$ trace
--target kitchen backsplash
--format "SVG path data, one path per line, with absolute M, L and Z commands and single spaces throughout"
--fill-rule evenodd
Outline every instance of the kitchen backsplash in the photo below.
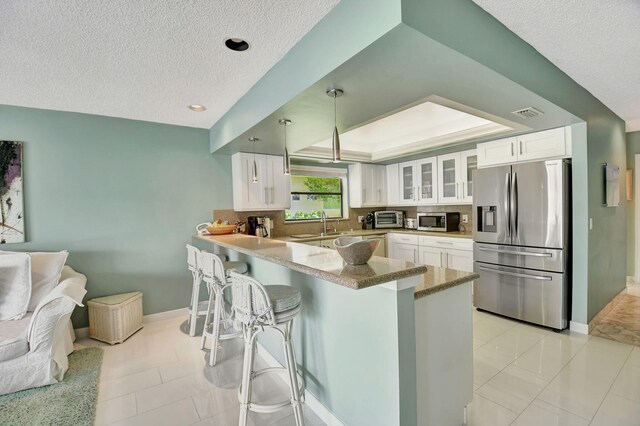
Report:
M 213 210 L 213 217 L 214 221 L 218 219 L 232 223 L 239 221 L 247 221 L 248 216 L 265 216 L 271 218 L 274 223 L 272 233 L 272 237 L 283 237 L 296 234 L 315 233 L 319 233 L 323 227 L 318 220 L 307 222 L 285 222 L 284 215 L 284 211 L 252 212 L 239 212 L 229 209 L 227 210 Z M 472 231 L 472 205 L 464 205 L 446 206 L 440 205 L 438 206 L 402 207 L 388 207 L 388 210 L 400 210 L 405 211 L 406 217 L 415 218 L 418 212 L 460 212 L 461 216 L 466 213 L 469 218 L 469 222 L 463 225 L 466 231 Z M 361 229 L 361 225 L 357 220 L 358 216 L 366 216 L 366 214 L 377 209 L 367 208 L 355 209 L 349 208 L 349 219 L 340 219 L 342 220 L 328 219 L 327 224 L 329 230 L 347 231 L 353 229 Z

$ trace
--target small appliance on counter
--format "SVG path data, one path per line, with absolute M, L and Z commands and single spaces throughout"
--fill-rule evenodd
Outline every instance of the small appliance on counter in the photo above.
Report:
M 404 223 L 404 211 L 377 211 L 372 214 L 374 215 L 373 226 L 375 229 L 394 228 L 402 228 Z
M 417 213 L 417 230 L 436 232 L 455 232 L 459 231 L 460 219 L 460 212 L 431 212 L 427 213 Z
M 269 217 L 248 216 L 247 220 L 248 228 L 248 234 L 260 237 L 269 237 L 270 226 L 271 220 Z
M 407 229 L 417 229 L 417 219 L 413 218 L 405 218 L 404 223 L 404 228 Z
M 372 213 L 368 213 L 365 217 L 364 221 L 362 223 L 362 229 L 365 230 L 372 230 L 374 227 L 374 214 Z

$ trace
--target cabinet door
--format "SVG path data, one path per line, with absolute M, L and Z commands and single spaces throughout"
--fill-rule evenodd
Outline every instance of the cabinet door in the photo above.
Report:
M 285 209 L 290 208 L 291 204 L 290 185 L 290 176 L 284 175 L 283 166 L 283 159 L 279 156 L 266 156 L 266 172 L 265 195 L 266 207 L 269 209 Z
M 399 243 L 390 241 L 390 250 L 389 257 L 400 260 L 417 263 L 418 261 L 418 246 L 415 245 Z
M 443 267 L 446 260 L 445 255 L 446 252 L 444 250 L 434 247 L 420 247 L 419 250 L 420 255 L 419 258 L 421 263 L 427 265 L 439 267 Z
M 460 157 L 459 153 L 454 153 L 452 154 L 438 156 L 439 190 L 438 199 L 440 203 L 455 203 L 459 202 L 461 193 L 460 188 Z
M 461 202 L 471 204 L 473 201 L 473 180 L 472 182 L 473 171 L 477 169 L 477 154 L 476 150 L 468 150 L 460 153 L 460 161 L 461 165 L 460 169 L 461 173 Z
M 376 197 L 376 206 L 385 206 L 388 204 L 387 197 L 387 185 L 386 170 L 386 166 L 377 165 L 373 166 L 375 170 L 375 189 L 374 193 Z
M 416 189 L 415 166 L 415 162 L 411 161 L 412 162 L 399 163 L 400 202 L 404 204 L 411 204 L 415 203 L 416 197 Z
M 517 161 L 516 138 L 512 137 L 489 142 L 483 143 L 477 145 L 477 154 L 478 166 L 479 168 L 510 163 Z
M 264 155 L 255 155 L 247 153 L 238 153 L 233 156 L 232 162 L 233 188 L 234 209 L 240 211 L 263 210 L 267 208 L 265 194 L 266 196 L 266 159 Z M 254 157 L 256 162 L 258 182 L 254 183 L 252 177 L 252 172 Z
M 565 132 L 565 128 L 559 128 L 523 135 L 517 137 L 518 153 L 518 161 L 524 161 L 561 157 L 566 155 Z
M 393 164 L 386 165 L 386 178 L 387 200 L 387 204 L 390 206 L 400 205 L 400 195 L 399 168 L 397 163 Z
M 469 251 L 449 249 L 446 252 L 447 265 L 445 266 L 450 269 L 454 269 L 469 272 L 473 272 L 473 252 Z
M 437 162 L 437 157 L 427 158 L 428 159 L 418 160 L 416 163 L 415 169 L 417 173 L 418 184 L 417 199 L 418 204 L 422 205 L 429 204 L 434 204 L 438 202 L 438 185 Z

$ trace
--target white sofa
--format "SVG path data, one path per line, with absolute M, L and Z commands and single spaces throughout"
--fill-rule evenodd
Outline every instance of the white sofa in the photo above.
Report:
M 64 266 L 58 285 L 42 299 L 33 312 L 29 312 L 20 320 L 0 321 L 0 395 L 60 382 L 68 368 L 68 356 L 73 350 L 74 335 L 70 320 L 71 314 L 76 305 L 82 306 L 82 299 L 86 293 L 86 277 L 68 266 Z

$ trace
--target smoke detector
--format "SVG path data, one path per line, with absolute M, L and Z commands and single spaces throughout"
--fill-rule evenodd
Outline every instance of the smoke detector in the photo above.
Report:
M 523 118 L 527 119 L 534 118 L 540 116 L 544 114 L 543 112 L 533 107 L 528 107 L 526 108 L 514 111 L 511 113 Z

